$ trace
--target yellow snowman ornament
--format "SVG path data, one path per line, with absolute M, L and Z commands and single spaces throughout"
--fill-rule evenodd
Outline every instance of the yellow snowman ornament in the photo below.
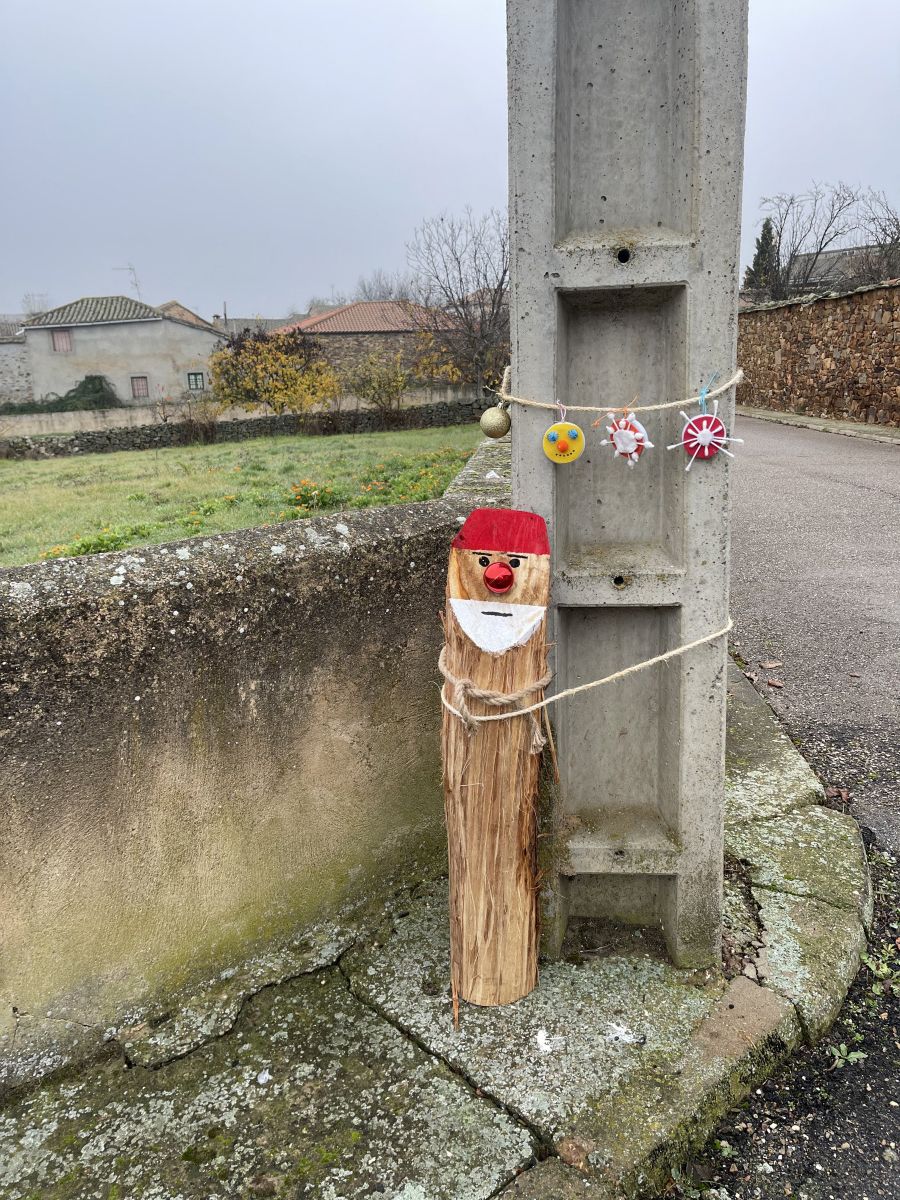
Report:
M 543 438 L 543 448 L 546 455 L 552 462 L 559 464 L 571 463 L 580 457 L 584 450 L 585 440 L 583 432 L 580 427 L 569 421 L 563 420 L 552 424 L 546 431 Z

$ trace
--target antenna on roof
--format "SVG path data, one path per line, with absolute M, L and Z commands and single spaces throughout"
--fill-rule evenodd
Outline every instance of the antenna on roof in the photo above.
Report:
M 131 286 L 139 301 L 143 301 L 140 284 L 135 266 L 130 263 L 123 267 L 116 267 L 112 270 L 121 271 L 125 271 L 130 274 Z

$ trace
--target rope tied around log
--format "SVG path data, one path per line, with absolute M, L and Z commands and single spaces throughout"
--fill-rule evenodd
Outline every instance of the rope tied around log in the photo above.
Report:
M 734 626 L 730 618 L 723 628 L 646 660 L 629 666 L 604 677 L 570 688 L 525 707 L 517 707 L 510 711 L 494 714 L 478 715 L 471 713 L 466 704 L 466 696 L 480 700 L 495 708 L 511 704 L 520 705 L 527 695 L 544 687 L 550 682 L 551 674 L 515 693 L 490 692 L 479 689 L 469 680 L 458 680 L 447 671 L 444 657 L 446 646 L 442 649 L 439 659 L 439 667 L 446 682 L 453 686 L 455 704 L 451 704 L 441 687 L 441 700 L 444 707 L 462 721 L 471 734 L 482 723 L 506 720 L 516 716 L 533 715 L 533 744 L 540 738 L 540 746 L 533 752 L 537 754 L 545 742 L 533 714 L 560 700 L 579 694 L 618 680 L 649 667 L 667 662 L 690 651 L 727 635 Z
M 474 734 L 483 720 L 510 718 L 518 715 L 530 716 L 532 729 L 531 754 L 539 754 L 547 743 L 532 708 L 523 710 L 519 707 L 528 696 L 546 687 L 552 679 L 552 672 L 515 692 L 502 692 L 480 688 L 470 679 L 457 677 L 446 667 L 446 644 L 441 651 L 438 662 L 439 669 L 445 681 L 452 691 L 452 705 L 448 703 L 442 687 L 441 694 L 442 702 L 446 708 L 460 719 L 470 735 Z M 475 700 L 495 708 L 510 708 L 509 712 L 499 713 L 494 717 L 481 717 L 471 712 L 468 705 L 469 700 Z

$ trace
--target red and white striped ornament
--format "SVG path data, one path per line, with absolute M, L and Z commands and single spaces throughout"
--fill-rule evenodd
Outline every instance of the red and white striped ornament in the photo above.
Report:
M 713 412 L 704 411 L 690 416 L 683 412 L 679 412 L 685 423 L 682 433 L 681 440 L 669 446 L 669 451 L 682 446 L 690 458 L 685 470 L 689 472 L 693 464 L 698 458 L 703 461 L 711 459 L 721 451 L 730 457 L 735 457 L 725 446 L 731 443 L 742 443 L 742 439 L 729 436 L 725 425 L 718 415 L 718 400 L 713 400 Z

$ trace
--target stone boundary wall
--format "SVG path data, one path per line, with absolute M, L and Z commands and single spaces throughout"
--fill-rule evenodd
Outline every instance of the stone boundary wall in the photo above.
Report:
M 737 390 L 737 404 L 780 411 L 892 426 L 900 425 L 900 283 L 862 289 L 843 295 L 801 299 L 742 311 L 739 315 L 738 361 L 748 378 Z
M 491 396 L 480 399 L 455 399 L 413 406 L 384 414 L 369 408 L 333 413 L 284 414 L 279 416 L 252 417 L 216 422 L 205 435 L 187 421 L 80 432 L 66 436 L 0 438 L 0 458 L 35 459 L 68 455 L 154 449 L 208 442 L 224 442 L 279 435 L 329 435 L 450 426 L 477 421 L 482 412 L 496 401 Z
M 24 339 L 20 341 L 7 340 L 0 342 L 0 402 L 25 403 L 31 401 L 33 396 L 32 381 Z M 3 427 L 4 418 L 0 415 L 0 431 Z
M 402 365 L 408 369 L 413 369 L 418 356 L 420 331 L 371 333 L 318 333 L 313 329 L 308 333 L 319 345 L 324 356 L 336 370 L 343 372 L 353 370 L 372 355 L 391 357 L 400 354 Z
M 0 570 L 0 912 L 0 1091 L 99 1051 L 107 1040 L 142 1036 L 204 981 L 232 980 L 236 972 L 268 980 L 298 971 L 323 948 L 331 954 L 397 887 L 441 873 L 446 861 L 439 754 L 438 654 L 449 542 L 471 506 L 506 498 L 502 450 L 496 471 L 473 460 L 445 500 L 352 512 L 156 546 Z
M 160 422 L 158 406 L 124 403 L 114 408 L 70 411 L 53 411 L 49 408 L 38 412 L 0 414 L 0 438 L 13 438 L 63 434 L 156 424 Z M 412 389 L 403 396 L 402 408 L 472 400 L 471 389 L 462 385 L 443 384 Z M 233 406 L 219 413 L 218 422 L 251 419 L 265 419 L 267 414 L 249 412 Z M 343 412 L 356 411 L 366 406 L 354 394 L 343 396 L 341 408 Z M 180 401 L 170 403 L 169 423 L 178 420 Z M 212 400 L 212 393 L 196 393 L 199 401 Z M 4 343 L 0 342 L 0 376 L 2 376 Z M 22 401 L 30 399 L 30 395 L 21 397 Z

